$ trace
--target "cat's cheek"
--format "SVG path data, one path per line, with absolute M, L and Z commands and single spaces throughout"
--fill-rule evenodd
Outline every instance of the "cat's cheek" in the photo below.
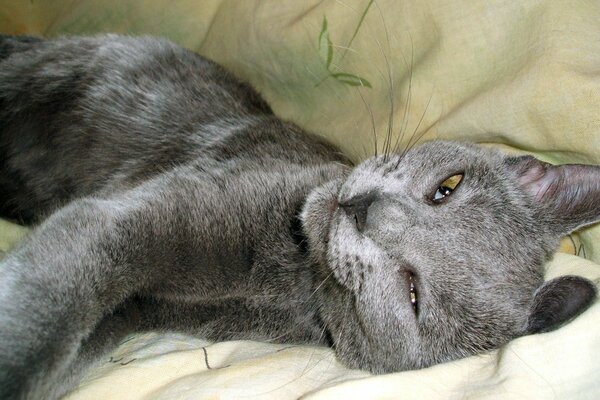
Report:
M 350 302 L 351 306 L 345 310 L 343 306 L 338 307 L 339 313 L 336 328 L 332 330 L 332 336 L 338 339 L 336 346 L 336 353 L 339 359 L 348 367 L 366 370 L 376 374 L 402 371 L 420 367 L 417 345 L 413 339 L 398 321 L 398 316 L 390 315 L 389 310 L 382 299 L 374 302 L 368 301 L 364 298 L 355 298 Z M 377 297 L 382 293 L 374 293 L 366 297 Z
M 331 181 L 315 189 L 308 195 L 300 215 L 301 220 L 304 233 L 307 238 L 311 252 L 319 261 L 324 262 L 326 257 L 331 227 L 332 219 L 338 207 L 337 200 L 337 195 L 342 184 L 342 179 Z

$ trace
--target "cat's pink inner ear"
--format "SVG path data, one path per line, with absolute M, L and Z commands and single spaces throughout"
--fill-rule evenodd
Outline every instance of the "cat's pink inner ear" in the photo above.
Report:
M 547 197 L 555 194 L 561 182 L 561 176 L 558 170 L 552 165 L 542 162 L 531 156 L 525 156 L 521 157 L 511 158 L 506 163 L 516 176 L 518 182 L 524 190 L 539 202 L 543 202 Z
M 523 188 L 538 201 L 543 201 L 545 195 L 553 194 L 548 192 L 552 187 L 556 188 L 557 184 L 560 179 L 560 174 L 548 164 L 546 164 L 532 157 L 528 157 L 523 160 L 518 172 L 518 181 L 522 188 Z
M 530 156 L 507 158 L 506 165 L 515 175 L 518 182 L 524 191 L 533 197 L 535 203 L 539 208 L 540 214 L 562 235 L 567 234 L 580 227 L 591 224 L 600 220 L 600 167 L 592 165 L 571 164 L 567 165 L 553 165 L 542 162 Z

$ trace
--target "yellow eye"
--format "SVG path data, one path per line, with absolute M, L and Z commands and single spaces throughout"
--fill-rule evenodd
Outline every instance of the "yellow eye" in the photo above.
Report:
M 458 174 L 451 176 L 444 180 L 437 189 L 434 195 L 432 200 L 435 202 L 440 202 L 451 194 L 458 186 L 462 180 L 464 174 Z

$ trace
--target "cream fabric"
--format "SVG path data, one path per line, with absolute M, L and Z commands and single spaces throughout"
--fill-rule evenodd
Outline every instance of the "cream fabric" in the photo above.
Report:
M 418 0 L 372 0 L 283 1 L 279 0 L 127 1 L 56 0 L 52 2 L 0 0 L 0 32 L 45 34 L 113 32 L 163 35 L 219 62 L 259 89 L 278 114 L 330 139 L 356 160 L 373 153 L 375 141 L 381 153 L 389 127 L 404 148 L 414 139 L 427 140 L 437 138 L 469 140 L 519 152 L 530 152 L 549 162 L 600 162 L 600 2 L 581 0 Z M 296 398 L 305 393 L 308 398 L 517 398 L 600 399 L 600 306 L 596 303 L 589 311 L 556 332 L 521 338 L 497 352 L 423 370 L 359 379 L 367 374 L 345 369 L 336 363 L 328 349 L 280 346 L 250 342 L 209 343 L 179 336 L 138 336 L 121 346 L 112 359 L 135 360 L 125 365 L 108 361 L 99 366 L 72 399 L 139 398 Z M 559 254 L 550 265 L 549 274 L 578 273 L 600 280 L 599 227 L 575 235 L 573 246 L 566 242 L 564 250 L 580 256 Z M 0 239 L 11 234 L 12 230 L 0 225 Z M 210 370 L 206 368 L 202 346 L 206 349 Z
M 216 344 L 180 335 L 138 335 L 120 347 L 111 358 L 97 368 L 68 400 L 109 399 L 297 399 L 444 399 L 597 399 L 600 392 L 600 369 L 598 365 L 600 302 L 557 331 L 517 339 L 498 351 L 421 370 L 376 376 L 360 371 L 346 369 L 337 362 L 331 350 L 306 346 L 291 346 L 249 342 L 225 342 Z M 585 276 L 600 284 L 600 266 L 575 256 L 559 253 L 549 267 L 549 276 L 571 273 Z

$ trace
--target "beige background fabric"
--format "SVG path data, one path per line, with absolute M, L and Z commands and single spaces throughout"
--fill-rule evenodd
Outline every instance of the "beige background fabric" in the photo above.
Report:
M 384 149 L 388 130 L 402 149 L 419 141 L 440 138 L 465 140 L 492 145 L 513 152 L 530 152 L 547 161 L 600 163 L 600 1 L 525 0 L 515 1 L 487 0 L 369 0 L 283 1 L 279 0 L 127 1 L 58 0 L 50 2 L 0 0 L 0 32 L 47 35 L 111 32 L 163 35 L 220 63 L 258 88 L 277 114 L 333 141 L 356 161 Z M 295 398 L 305 393 L 308 398 L 530 398 L 574 398 L 591 399 L 600 398 L 600 306 L 596 303 L 591 310 L 556 332 L 521 338 L 497 352 L 423 370 L 355 380 L 365 373 L 346 370 L 336 363 L 329 350 L 299 347 L 282 350 L 280 346 L 248 342 L 208 343 L 178 336 L 139 336 L 124 344 L 115 355 L 126 354 L 131 363 L 104 361 L 73 398 L 242 398 L 241 392 L 252 398 Z M 560 254 L 550 265 L 550 274 L 578 273 L 600 279 L 599 227 L 574 236 L 574 246 L 567 241 L 564 250 L 575 255 Z M 24 231 L 2 223 L 0 230 L 1 249 L 9 248 Z M 206 369 L 203 346 L 206 350 L 213 369 Z

